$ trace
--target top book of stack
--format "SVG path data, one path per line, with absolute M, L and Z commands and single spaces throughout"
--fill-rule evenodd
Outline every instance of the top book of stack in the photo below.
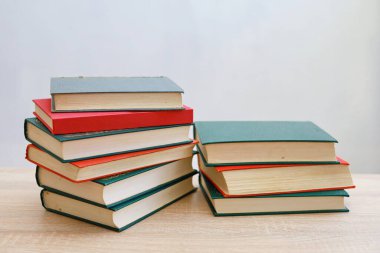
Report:
M 199 142 L 198 147 L 208 166 L 223 166 L 249 164 L 294 164 L 299 163 L 303 164 L 326 163 L 326 164 L 337 163 L 334 144 L 337 140 L 313 123 L 307 121 L 303 122 L 279 121 L 217 121 L 213 122 L 207 121 L 202 122 L 195 122 L 195 137 Z
M 145 110 L 177 110 L 184 109 L 182 102 L 182 94 L 184 91 L 175 83 L 166 77 L 61 77 L 61 78 L 51 78 L 52 112 L 67 112 L 90 111 L 100 111 Z

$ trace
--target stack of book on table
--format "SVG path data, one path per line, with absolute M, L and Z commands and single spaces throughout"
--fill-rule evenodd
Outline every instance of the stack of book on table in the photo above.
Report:
M 47 210 L 78 219 L 118 231 L 124 230 L 195 190 L 192 183 L 192 176 L 198 172 L 192 168 L 193 149 L 196 142 L 189 138 L 189 130 L 193 121 L 193 109 L 182 105 L 182 89 L 167 77 L 144 77 L 128 78 L 124 77 L 104 78 L 80 77 L 76 78 L 51 78 L 51 99 L 35 99 L 35 118 L 25 119 L 25 138 L 32 143 L 27 146 L 26 157 L 29 161 L 37 165 L 36 176 L 38 185 L 43 188 L 41 195 L 42 204 Z
M 200 186 L 215 216 L 291 213 L 338 212 L 347 212 L 344 202 L 344 198 L 349 196 L 345 189 L 354 187 L 349 169 L 349 164 L 335 155 L 335 139 L 312 122 L 251 121 L 242 122 L 234 121 L 195 122 L 195 139 L 199 141 L 197 147 L 199 152 L 198 159 L 200 171 Z

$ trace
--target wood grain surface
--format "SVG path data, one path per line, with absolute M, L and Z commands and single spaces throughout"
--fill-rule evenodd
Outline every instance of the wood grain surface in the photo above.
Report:
M 372 174 L 365 175 L 359 174 L 353 175 L 357 189 L 350 190 L 351 197 L 347 199 L 347 205 L 352 212 L 345 213 L 233 217 L 213 217 L 200 191 L 185 198 L 123 232 L 118 233 L 45 211 L 40 204 L 39 189 L 34 182 L 34 168 L 1 168 L 0 176 L 0 252 L 137 252 L 346 252 L 380 252 L 380 175 Z

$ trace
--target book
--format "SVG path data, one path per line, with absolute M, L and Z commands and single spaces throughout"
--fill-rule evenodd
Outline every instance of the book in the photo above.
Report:
M 109 155 L 139 151 L 184 144 L 193 142 L 188 136 L 191 125 L 177 125 L 117 130 L 97 132 L 57 135 L 52 134 L 37 118 L 29 118 L 25 120 L 25 138 L 30 142 L 47 152 L 62 162 L 69 162 L 99 157 Z
M 207 178 L 200 174 L 199 181 L 200 179 L 199 185 L 207 201 L 214 216 L 230 216 L 253 215 L 276 214 L 318 213 L 329 212 L 346 212 L 350 211 L 344 206 L 344 198 L 349 196 L 347 192 L 343 190 L 329 191 L 310 192 L 291 194 L 284 194 L 264 196 L 249 197 L 227 198 L 220 194 L 213 184 L 207 180 Z
M 106 207 L 110 207 L 131 199 L 156 189 L 160 188 L 165 184 L 188 177 L 197 173 L 192 167 L 192 157 L 179 160 L 125 173 L 101 179 L 80 183 L 75 183 L 65 179 L 50 171 L 37 166 L 36 171 L 36 180 L 38 185 L 43 188 L 69 197 L 87 202 L 96 205 Z
M 67 134 L 85 132 L 91 132 L 117 130 L 160 126 L 192 124 L 193 122 L 193 109 L 184 105 L 184 110 L 152 111 L 131 111 L 109 112 L 59 112 L 53 113 L 51 110 L 51 99 L 36 99 L 32 101 L 35 103 L 35 108 L 34 115 L 54 134 Z
M 107 111 L 130 110 L 164 110 L 183 109 L 182 100 L 182 96 L 183 90 L 178 85 L 168 78 L 163 76 L 159 77 L 68 77 L 52 78 L 51 81 L 52 112 L 75 111 Z
M 26 159 L 35 164 L 74 182 L 83 182 L 115 175 L 139 169 L 169 162 L 193 156 L 194 143 L 155 149 L 115 155 L 96 158 L 72 162 L 64 163 L 49 154 L 36 146 L 31 144 L 27 146 L 26 153 Z
M 308 192 L 313 191 L 332 190 L 354 188 L 354 186 L 349 168 L 349 164 L 341 158 L 336 158 L 338 163 L 334 164 L 278 164 L 227 166 L 209 166 L 205 165 L 204 159 L 201 154 L 198 154 L 199 169 L 214 185 L 225 197 L 253 196 L 285 193 Z
M 106 207 L 102 207 L 72 198 L 56 193 L 45 190 L 42 190 L 41 197 L 42 205 L 49 211 L 83 221 L 119 232 L 124 230 L 143 220 L 148 217 L 196 190 L 193 186 L 192 181 L 192 176 L 189 177 L 178 182 L 167 184 L 163 187 L 139 196 L 136 198 L 122 202 L 115 206 L 107 208 Z
M 205 158 L 207 165 L 229 165 L 252 164 L 279 163 L 336 163 L 335 147 L 334 145 L 337 141 L 330 135 L 312 122 L 290 121 L 205 121 L 201 122 L 195 122 L 195 139 L 199 140 L 198 148 L 202 153 Z

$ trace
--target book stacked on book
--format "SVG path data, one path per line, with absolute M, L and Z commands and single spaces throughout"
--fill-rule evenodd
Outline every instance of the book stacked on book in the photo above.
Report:
M 35 99 L 35 118 L 25 119 L 25 138 L 32 143 L 27 146 L 26 157 L 29 161 L 37 165 L 36 176 L 38 185 L 43 188 L 41 195 L 42 205 L 49 211 L 75 218 L 118 231 L 122 231 L 195 190 L 192 183 L 192 176 L 198 172 L 192 168 L 193 149 L 196 142 L 189 138 L 189 130 L 193 121 L 193 109 L 182 105 L 182 89 L 167 77 L 139 77 L 133 78 L 116 77 L 51 78 L 51 99 Z
M 326 132 L 311 122 L 250 121 L 223 121 L 208 122 L 195 122 L 195 139 L 199 141 L 197 147 L 199 152 L 198 159 L 200 171 L 200 186 L 215 216 L 290 213 L 332 212 L 344 212 L 348 211 L 344 203 L 344 198 L 349 196 L 345 189 L 354 187 L 349 169 L 349 164 L 335 155 L 335 146 L 336 140 Z

